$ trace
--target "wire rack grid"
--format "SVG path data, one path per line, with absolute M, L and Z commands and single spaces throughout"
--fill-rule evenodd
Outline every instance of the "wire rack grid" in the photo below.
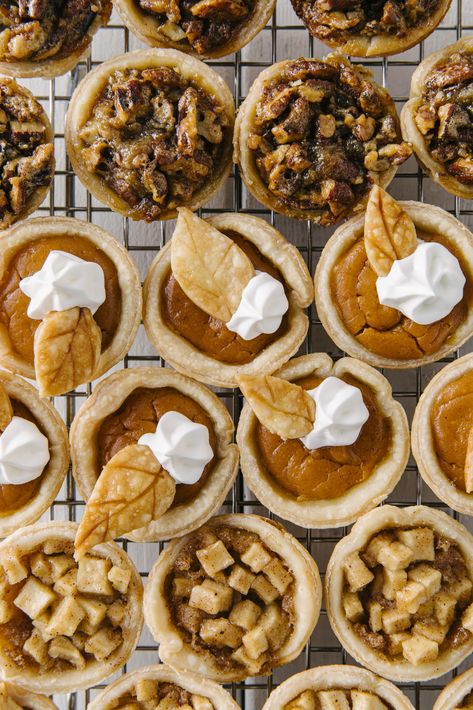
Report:
M 90 57 L 69 74 L 51 81 L 37 79 L 24 81 L 47 109 L 54 129 L 57 166 L 54 184 L 48 197 L 37 213 L 74 217 L 98 224 L 113 234 L 131 253 L 139 267 L 143 278 L 156 254 L 172 235 L 173 223 L 142 224 L 123 219 L 96 201 L 82 186 L 72 171 L 64 146 L 64 119 L 71 94 L 82 77 L 93 67 L 111 57 L 143 46 L 122 24 L 115 11 L 108 26 L 100 30 L 94 40 Z M 276 61 L 303 55 L 321 57 L 328 53 L 326 47 L 311 38 L 292 10 L 289 0 L 278 0 L 276 11 L 269 25 L 243 51 L 219 61 L 209 62 L 233 88 L 237 106 L 241 103 L 253 81 L 262 70 Z M 411 74 L 425 55 L 473 31 L 473 2 L 469 0 L 454 0 L 442 24 L 425 42 L 409 51 L 391 58 L 365 61 L 378 81 L 388 88 L 399 109 L 408 96 Z M 331 230 L 285 218 L 266 210 L 248 194 L 235 170 L 216 198 L 201 211 L 203 215 L 229 211 L 241 211 L 265 217 L 300 249 L 312 274 Z M 268 678 L 259 678 L 227 687 L 244 710 L 259 710 L 273 687 L 294 673 L 318 665 L 353 662 L 339 644 L 331 629 L 324 608 L 309 644 L 300 657 Z M 399 199 L 416 199 L 441 206 L 457 216 L 469 227 L 473 228 L 473 207 L 469 203 L 450 196 L 421 173 L 413 157 L 399 171 L 390 189 Z M 425 384 L 451 357 L 434 365 L 407 372 L 383 372 L 391 382 L 395 396 L 404 406 L 410 419 Z M 402 506 L 423 503 L 454 513 L 437 499 L 423 483 L 411 459 L 402 480 L 387 501 Z M 335 543 L 349 531 L 345 528 L 332 530 L 306 530 L 290 524 L 284 524 L 313 554 L 322 576 Z M 79 520 L 84 506 L 69 471 L 64 487 L 44 519 Z M 249 512 L 274 517 L 252 496 L 240 474 L 223 507 L 223 512 Z M 148 365 L 165 366 L 148 341 L 142 325 L 129 355 L 115 369 Z M 451 678 L 452 673 L 430 683 L 400 685 L 420 710 L 431 708 L 437 694 Z M 329 339 L 312 308 L 309 332 L 301 353 L 324 351 L 337 358 L 343 355 Z M 159 543 L 121 542 L 137 566 L 144 580 L 163 546 Z M 121 673 L 159 661 L 158 647 L 145 627 L 136 651 Z M 54 399 L 54 403 L 69 426 L 80 406 L 93 389 L 93 385 Z M 89 690 L 53 698 L 62 710 L 83 710 L 103 685 Z M 216 390 L 237 422 L 242 403 L 239 391 Z M 467 345 L 455 357 L 471 350 Z

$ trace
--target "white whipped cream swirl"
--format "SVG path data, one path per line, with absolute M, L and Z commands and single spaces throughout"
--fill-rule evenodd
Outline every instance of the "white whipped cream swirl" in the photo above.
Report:
M 209 439 L 209 432 L 206 426 L 196 423 L 181 413 L 174 411 L 168 411 L 159 419 L 155 433 L 145 434 L 138 439 L 138 444 L 148 446 L 161 465 L 178 483 L 190 485 L 196 483 L 201 477 L 206 466 L 212 459 L 214 455 Z
M 44 436 L 33 422 L 14 415 L 8 425 L 0 436 L 0 485 L 20 485 L 36 479 L 41 475 L 50 458 L 48 438 Z
M 331 446 L 343 446 L 353 444 L 359 437 L 362 427 L 369 417 L 369 412 L 363 400 L 362 393 L 358 388 L 348 384 L 336 377 L 330 376 L 323 381 L 318 387 L 308 390 L 308 394 L 314 399 L 316 406 L 315 420 L 312 431 L 301 439 L 302 443 L 310 450 Z
M 283 317 L 289 308 L 289 304 L 282 283 L 267 273 L 256 271 L 256 275 L 250 280 L 243 292 L 239 306 L 226 326 L 231 331 L 236 333 L 245 340 L 251 340 L 262 334 L 268 334 L 276 332 L 280 327 Z
M 53 249 L 49 254 L 40 270 L 32 275 L 21 280 L 19 284 L 20 289 L 31 299 L 27 311 L 28 318 L 37 319 L 42 319 L 51 311 L 64 311 L 74 307 L 89 308 L 93 315 L 106 300 L 104 271 L 98 263 L 86 261 L 72 254 Z
M 447 316 L 462 299 L 466 280 L 458 260 L 449 250 L 439 243 L 419 241 L 418 246 L 412 254 L 402 259 L 394 261 L 388 274 L 377 279 L 376 286 L 380 303 L 396 309 L 415 323 L 421 325 L 432 324 Z

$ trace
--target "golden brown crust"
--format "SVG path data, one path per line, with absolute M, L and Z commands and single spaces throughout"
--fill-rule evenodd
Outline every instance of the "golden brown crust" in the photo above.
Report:
M 473 668 L 470 668 L 455 678 L 446 685 L 436 700 L 433 706 L 433 710 L 454 710 L 454 708 L 461 707 L 462 700 L 473 690 Z
M 9 683 L 4 683 L 0 682 L 0 701 L 1 699 L 2 685 L 7 693 L 7 697 L 18 703 L 21 707 L 25 706 L 29 710 L 57 710 L 57 706 L 48 698 L 45 696 L 33 693 L 17 685 Z

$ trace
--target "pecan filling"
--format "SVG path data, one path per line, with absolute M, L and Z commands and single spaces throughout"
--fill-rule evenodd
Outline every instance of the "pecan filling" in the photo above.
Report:
M 215 710 L 215 706 L 208 698 L 190 692 L 171 682 L 157 681 L 151 679 L 141 678 L 136 683 L 131 692 L 105 705 L 103 710 L 151 710 L 151 707 L 155 710 L 172 710 L 178 708 L 185 710 Z
M 294 608 L 293 604 L 294 578 L 286 564 L 273 550 L 269 550 L 256 533 L 222 525 L 212 529 L 205 527 L 193 535 L 193 539 L 180 552 L 166 580 L 167 598 L 173 621 L 186 642 L 201 653 L 210 654 L 215 664 L 224 672 L 244 667 L 253 675 L 266 674 L 271 670 L 278 652 L 291 634 L 294 624 Z
M 221 157 L 227 134 L 228 122 L 222 108 L 200 88 L 192 84 L 172 68 L 162 67 L 150 69 L 114 71 L 93 109 L 91 116 L 79 133 L 83 142 L 82 157 L 88 170 L 100 176 L 106 184 L 111 189 L 133 209 L 135 218 L 151 221 L 159 218 L 163 211 L 189 202 L 196 191 L 211 179 Z
M 473 57 L 468 54 L 459 52 L 454 54 L 443 63 L 436 66 L 430 73 L 425 82 L 421 102 L 415 114 L 415 122 L 425 141 L 432 158 L 443 165 L 447 173 L 465 185 L 473 185 Z
M 52 58 L 59 59 L 67 56 L 89 44 L 88 30 L 98 16 L 101 20 L 101 24 L 106 24 L 110 15 L 112 5 L 110 0 L 58 0 L 51 2 L 44 0 L 17 0 L 13 2 L 0 2 L 0 59 L 7 62 L 24 61 L 37 62 Z
M 410 145 L 401 142 L 398 120 L 391 100 L 366 74 L 346 61 L 333 57 L 324 61 L 300 59 L 286 64 L 280 76 L 267 83 L 258 102 L 253 129 L 249 137 L 248 146 L 253 151 L 257 168 L 268 189 L 286 205 L 297 210 L 320 210 L 322 224 L 328 224 L 348 213 L 368 192 L 372 184 L 378 182 L 381 175 L 395 165 L 399 165 L 411 155 Z
M 325 710 L 361 710 L 362 708 L 374 710 L 392 710 L 392 706 L 382 700 L 377 694 L 364 690 L 355 688 L 351 689 L 342 689 L 331 688 L 317 691 L 309 689 L 304 691 L 290 702 L 284 705 L 280 710 L 317 710 L 322 707 Z

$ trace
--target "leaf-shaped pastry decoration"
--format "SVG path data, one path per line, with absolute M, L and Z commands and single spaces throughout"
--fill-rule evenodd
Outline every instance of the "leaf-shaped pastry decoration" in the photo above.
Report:
M 312 430 L 315 419 L 315 403 L 313 399 L 301 386 L 291 383 L 284 379 L 273 376 L 262 376 L 240 375 L 237 379 L 239 386 L 258 419 L 268 430 L 284 439 L 295 439 L 306 435 Z
M 13 410 L 11 402 L 8 394 L 3 384 L 0 382 L 0 432 L 4 431 L 10 422 L 13 416 Z
M 172 271 L 180 286 L 193 303 L 210 315 L 224 322 L 228 322 L 239 306 L 244 288 L 255 274 L 253 265 L 240 247 L 232 240 L 185 208 L 180 208 L 175 231 L 172 238 L 171 257 Z
M 75 307 L 64 311 L 50 311 L 42 321 L 36 331 L 34 342 L 34 357 L 36 378 L 41 396 L 53 396 L 65 393 L 84 383 L 91 381 L 96 373 L 101 351 L 101 331 L 88 308 Z
M 374 186 L 370 194 L 365 217 L 364 239 L 367 255 L 371 266 L 378 276 L 384 276 L 388 274 L 394 261 L 405 258 L 414 252 L 417 246 L 417 235 L 415 226 L 411 218 L 393 198 L 379 186 Z
M 104 467 L 96 483 L 87 505 L 75 538 L 76 556 L 79 559 L 90 549 L 99 543 L 114 539 L 146 525 L 150 522 L 158 519 L 168 510 L 174 499 L 176 487 L 175 481 L 162 467 L 149 447 L 136 444 L 127 446 L 116 453 Z
M 473 493 L 473 425 L 470 430 L 467 445 L 467 449 L 465 461 L 464 471 L 465 485 L 465 489 L 467 493 Z

